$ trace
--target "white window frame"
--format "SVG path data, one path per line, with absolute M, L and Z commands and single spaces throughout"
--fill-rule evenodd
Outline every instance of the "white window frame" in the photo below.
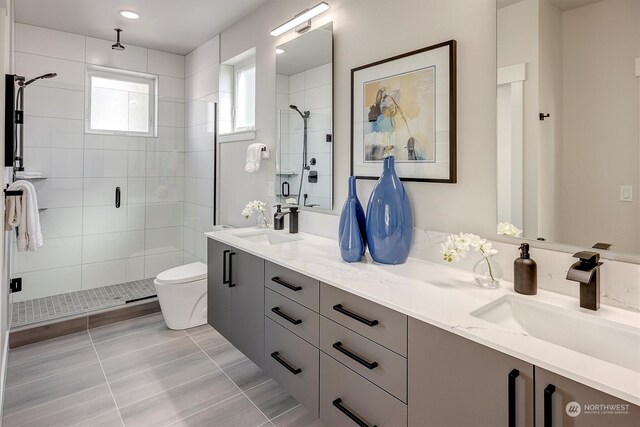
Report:
M 85 106 L 85 133 L 92 134 L 147 137 L 157 137 L 158 100 L 158 76 L 150 74 L 96 66 L 89 66 L 86 71 Z M 147 84 L 149 87 L 149 132 L 120 131 L 104 129 L 95 129 L 91 128 L 92 77 L 96 77 L 129 82 Z
M 249 60 L 233 65 L 233 80 L 234 84 L 233 89 L 233 97 L 232 114 L 233 128 L 232 132 L 235 133 L 254 131 L 255 127 L 256 95 L 255 91 L 257 80 L 257 76 L 255 60 L 252 56 Z M 254 68 L 254 91 L 253 95 L 254 103 L 254 122 L 252 126 L 238 127 L 237 122 L 238 89 L 238 77 L 240 73 L 251 68 Z

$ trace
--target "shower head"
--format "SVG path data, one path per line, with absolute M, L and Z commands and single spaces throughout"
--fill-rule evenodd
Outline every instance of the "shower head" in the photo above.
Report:
M 38 80 L 43 79 L 49 79 L 53 78 L 57 76 L 57 73 L 48 73 L 31 79 L 25 82 L 24 83 L 24 79 L 20 80 L 19 81 L 20 86 L 21 86 L 25 87 Z
M 120 34 L 122 31 L 122 29 L 117 28 L 113 30 L 115 30 L 117 34 L 117 38 L 116 43 L 112 45 L 112 50 L 115 50 L 120 51 L 125 50 L 125 48 L 120 42 Z
M 296 105 L 290 105 L 289 107 L 294 110 L 298 112 L 303 119 L 305 119 L 309 117 L 310 116 L 310 112 L 309 111 L 305 111 L 304 113 L 301 112 Z

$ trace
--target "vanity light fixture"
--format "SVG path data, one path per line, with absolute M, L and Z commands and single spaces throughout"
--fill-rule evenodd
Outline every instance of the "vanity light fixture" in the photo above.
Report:
M 126 10 L 120 10 L 119 13 L 122 17 L 133 20 L 136 20 L 140 18 L 140 15 L 137 13 L 132 11 Z
M 329 4 L 324 1 L 306 10 L 297 15 L 292 19 L 284 23 L 271 31 L 271 35 L 276 37 L 312 19 L 312 18 L 329 9 Z M 305 28 L 309 28 L 306 25 Z
M 280 48 L 276 48 L 276 54 L 281 54 L 285 52 L 284 50 Z

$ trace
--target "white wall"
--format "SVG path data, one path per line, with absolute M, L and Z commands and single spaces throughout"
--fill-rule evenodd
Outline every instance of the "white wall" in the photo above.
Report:
M 588 247 L 599 241 L 615 244 L 613 251 L 636 253 L 640 250 L 640 231 L 638 219 L 640 215 L 639 135 L 638 120 L 640 110 L 638 94 L 639 79 L 635 75 L 635 58 L 640 57 L 640 2 L 633 0 L 604 0 L 585 7 L 574 9 L 563 14 L 563 123 L 562 186 L 560 240 Z M 633 185 L 634 202 L 619 201 L 619 189 L 621 185 Z
M 495 2 L 487 0 L 407 0 L 390 7 L 387 0 L 329 0 L 330 10 L 313 21 L 314 28 L 333 20 L 334 40 L 334 161 L 335 181 L 333 214 L 338 214 L 346 197 L 350 160 L 350 69 L 358 66 L 450 39 L 458 40 L 458 184 L 406 183 L 414 207 L 416 227 L 449 230 L 467 229 L 485 233 L 495 233 L 495 21 Z M 257 47 L 257 132 L 259 141 L 272 144 L 275 134 L 276 115 L 275 108 L 275 46 L 294 36 L 289 33 L 277 39 L 269 35 L 270 30 L 305 8 L 314 5 L 314 1 L 283 0 L 269 3 L 221 34 L 221 57 L 223 61 L 253 46 Z M 275 164 L 268 161 L 263 172 L 243 179 L 250 191 L 242 198 L 229 194 L 223 196 L 222 222 L 243 225 L 239 213 L 247 199 L 257 197 L 267 200 L 268 182 L 273 180 Z M 246 144 L 237 144 L 221 155 L 222 162 L 234 171 L 223 175 L 222 181 L 242 179 L 241 164 Z M 363 181 L 358 183 L 361 200 L 366 201 L 375 182 Z M 387 25 L 376 26 L 372 23 L 379 22 L 381 9 L 385 11 L 385 23 L 395 23 L 399 29 L 390 36 Z M 450 209 L 454 202 L 457 209 Z
M 152 277 L 164 269 L 183 264 L 183 252 L 184 124 L 184 57 L 129 45 L 121 52 L 112 51 L 110 41 L 20 24 L 16 24 L 16 73 L 28 78 L 48 72 L 58 72 L 56 79 L 37 81 L 25 90 L 25 170 L 42 172 L 48 179 L 35 182 L 40 207 L 48 209 L 40 214 L 45 244 L 37 253 L 15 253 L 12 274 L 23 278 L 23 292 L 15 295 L 15 301 Z M 84 134 L 85 101 L 85 71 L 88 64 L 92 64 L 159 75 L 158 138 L 153 138 Z M 117 210 L 113 204 L 116 185 L 122 188 L 122 206 Z
M 206 239 L 203 233 L 211 230 L 213 222 L 214 164 L 215 121 L 214 112 L 214 104 L 218 101 L 219 49 L 219 39 L 217 35 L 186 56 L 186 62 L 187 133 L 185 163 L 184 236 L 185 263 L 197 260 L 206 261 Z

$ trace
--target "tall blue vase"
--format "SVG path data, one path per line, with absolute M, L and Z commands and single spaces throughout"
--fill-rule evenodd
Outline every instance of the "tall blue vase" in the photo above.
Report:
M 345 262 L 359 262 L 363 256 L 364 250 L 364 241 L 361 233 L 359 229 L 356 211 L 356 202 L 352 199 L 347 199 L 341 215 L 341 225 L 339 231 L 339 244 L 341 256 Z
M 349 187 L 348 196 L 340 216 L 339 233 L 339 242 L 342 258 L 348 262 L 358 262 L 364 254 L 366 247 L 366 226 L 364 210 L 357 196 L 356 187 L 356 178 L 349 176 Z
M 411 203 L 403 185 L 395 171 L 394 156 L 389 156 L 384 159 L 383 172 L 375 186 L 368 202 L 366 218 L 366 225 L 367 241 L 372 258 L 375 262 L 383 264 L 402 264 L 407 260 L 411 246 L 413 234 L 413 219 Z

